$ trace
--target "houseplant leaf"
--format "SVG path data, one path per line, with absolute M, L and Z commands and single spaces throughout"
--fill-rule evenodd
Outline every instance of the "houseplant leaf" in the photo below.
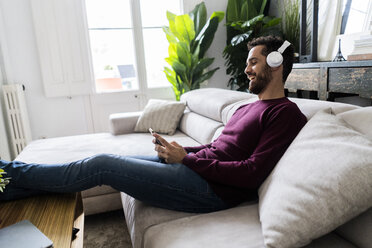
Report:
M 204 2 L 203 2 L 199 4 L 189 13 L 190 18 L 192 19 L 194 23 L 194 27 L 196 35 L 197 36 L 200 32 L 204 26 L 207 20 L 207 13 L 206 8 Z
M 199 58 L 202 58 L 205 54 L 205 53 L 209 48 L 212 43 L 216 31 L 218 27 L 219 22 L 223 19 L 224 13 L 222 12 L 214 12 L 211 17 L 204 26 L 197 37 L 194 39 L 199 42 L 200 46 Z
M 212 76 L 218 68 L 208 71 L 207 70 L 214 60 L 213 58 L 204 58 L 205 54 L 212 42 L 219 23 L 224 17 L 224 12 L 214 12 L 208 20 L 206 20 L 207 13 L 206 12 L 205 4 L 202 2 L 195 7 L 189 14 L 177 16 L 167 11 L 167 18 L 169 23 L 169 27 L 164 27 L 163 30 L 169 43 L 168 52 L 169 56 L 165 60 L 171 67 L 164 67 L 164 72 L 168 81 L 171 83 L 177 100 L 179 100 L 180 95 L 187 91 L 199 88 L 201 83 Z
M 242 42 L 246 42 L 250 37 L 253 31 L 251 30 L 250 29 L 247 33 L 241 34 L 234 37 L 233 38 L 231 41 L 231 45 L 234 46 L 236 46 L 242 43 Z

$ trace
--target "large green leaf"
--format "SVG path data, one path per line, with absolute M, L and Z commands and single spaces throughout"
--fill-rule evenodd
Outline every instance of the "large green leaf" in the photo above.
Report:
M 214 11 L 209 19 L 212 19 L 216 17 L 218 18 L 218 22 L 221 22 L 223 20 L 224 16 L 224 12 L 222 11 L 215 11 L 215 13 Z
M 239 21 L 241 20 L 245 20 L 249 19 L 248 6 L 248 2 L 246 1 L 245 0 L 241 8 L 241 12 Z
M 194 28 L 192 22 L 192 21 L 188 15 L 187 14 L 185 15 L 175 16 L 173 20 L 169 20 L 169 31 L 176 37 L 177 41 L 183 41 L 190 42 L 190 39 L 193 39 L 194 33 Z
M 169 27 L 162 27 L 163 30 L 166 35 L 166 37 L 169 43 L 172 43 L 177 42 L 177 39 L 175 35 L 170 31 Z
M 252 18 L 258 15 L 258 10 L 256 8 L 254 0 L 247 0 L 248 6 L 248 19 Z
M 176 59 L 178 59 L 177 48 L 177 43 L 170 43 L 168 49 L 169 58 L 170 57 Z
M 238 36 L 233 37 L 232 41 L 231 39 L 231 44 L 232 46 L 236 46 L 242 43 L 242 42 L 246 42 L 250 37 L 253 32 L 254 31 L 250 30 L 246 32 L 247 33 L 236 35 Z
M 196 65 L 193 71 L 194 74 L 197 75 L 198 75 L 204 71 L 202 70 L 204 70 L 213 63 L 214 59 L 215 58 L 204 58 L 200 60 Z
M 269 27 L 275 26 L 280 24 L 282 20 L 280 19 L 282 18 L 274 18 L 272 19 L 267 21 L 266 23 L 264 22 L 265 23 L 264 28 Z
M 240 16 L 240 9 L 241 3 L 240 5 L 241 0 L 228 0 L 228 3 L 226 13 L 226 22 L 228 23 L 237 21 L 241 19 Z
M 170 21 L 174 21 L 174 20 L 176 16 L 176 15 L 170 12 L 171 11 L 166 11 L 167 20 Z
M 264 12 L 267 2 L 267 0 L 256 0 L 258 6 L 259 2 L 261 2 L 261 7 L 259 13 L 260 14 L 264 14 Z
M 191 65 L 192 60 L 190 51 L 189 50 L 188 44 L 185 42 L 180 42 L 176 44 L 177 48 L 177 56 L 180 62 L 186 66 L 186 68 L 189 68 Z
M 164 71 L 168 80 L 172 85 L 177 87 L 177 84 L 176 75 L 174 71 L 167 67 L 164 67 Z
M 209 48 L 213 41 L 216 30 L 217 30 L 220 19 L 221 13 L 217 13 L 215 16 L 208 20 L 202 30 L 199 34 L 194 40 L 199 41 L 200 45 L 199 59 L 200 58 L 204 57 L 204 56 L 206 52 Z
M 198 4 L 189 14 L 194 23 L 194 25 L 196 36 L 197 36 L 204 26 L 207 20 L 207 13 L 206 8 L 204 2 Z
M 195 35 L 194 24 L 192 20 L 188 14 L 184 14 L 186 15 L 175 16 L 174 27 L 170 26 L 171 30 L 179 40 L 179 41 L 183 41 L 189 43 L 195 38 Z
M 258 22 L 262 21 L 264 19 L 264 15 L 259 15 L 245 22 L 241 25 L 244 28 L 248 28 L 255 25 Z
M 208 73 L 205 73 L 193 83 L 193 84 L 195 88 L 192 89 L 196 89 L 200 87 L 200 83 L 205 82 L 203 81 L 207 80 L 212 77 L 215 72 L 220 68 L 218 67 L 214 69 L 211 69 L 213 70 L 206 72 Z

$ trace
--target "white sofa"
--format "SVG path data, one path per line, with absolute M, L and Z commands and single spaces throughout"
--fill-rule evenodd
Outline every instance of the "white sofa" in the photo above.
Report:
M 123 208 L 133 247 L 159 248 L 198 247 L 246 247 L 250 248 L 264 247 L 264 236 L 262 232 L 258 202 L 247 202 L 231 209 L 205 214 L 196 214 L 172 211 L 149 206 L 123 193 L 119 193 L 109 187 L 101 186 L 82 192 L 85 214 L 90 214 Z M 72 161 L 100 153 L 110 153 L 126 155 L 155 154 L 151 141 L 152 137 L 147 133 L 133 133 L 134 128 L 141 112 L 114 114 L 110 116 L 111 133 L 102 133 L 32 141 L 16 159 L 27 162 L 39 162 L 48 163 Z M 219 135 L 227 121 L 238 107 L 243 104 L 256 101 L 257 96 L 246 93 L 219 89 L 207 88 L 189 92 L 183 95 L 181 101 L 187 102 L 187 108 L 181 119 L 176 133 L 172 136 L 164 135 L 166 139 L 176 141 L 185 146 L 190 146 L 209 143 Z M 360 247 L 364 248 L 372 247 L 372 207 L 361 214 L 335 230 L 311 242 L 307 247 L 333 247 L 337 248 Z M 294 98 L 290 100 L 295 102 L 309 120 L 319 110 L 331 107 L 335 113 L 339 113 L 362 108 L 357 106 L 339 103 Z

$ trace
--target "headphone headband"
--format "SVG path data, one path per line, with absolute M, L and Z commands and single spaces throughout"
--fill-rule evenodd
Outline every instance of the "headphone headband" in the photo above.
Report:
M 278 52 L 282 54 L 285 50 L 287 47 L 291 45 L 291 43 L 286 40 L 285 40 L 281 47 L 278 49 Z

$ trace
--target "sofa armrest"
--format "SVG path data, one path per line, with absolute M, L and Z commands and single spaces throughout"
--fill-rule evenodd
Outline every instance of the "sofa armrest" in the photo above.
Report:
M 130 133 L 134 132 L 134 129 L 138 119 L 140 116 L 142 112 L 129 112 L 125 113 L 118 113 L 112 114 L 109 116 L 110 126 L 110 131 L 113 135 L 117 135 Z

